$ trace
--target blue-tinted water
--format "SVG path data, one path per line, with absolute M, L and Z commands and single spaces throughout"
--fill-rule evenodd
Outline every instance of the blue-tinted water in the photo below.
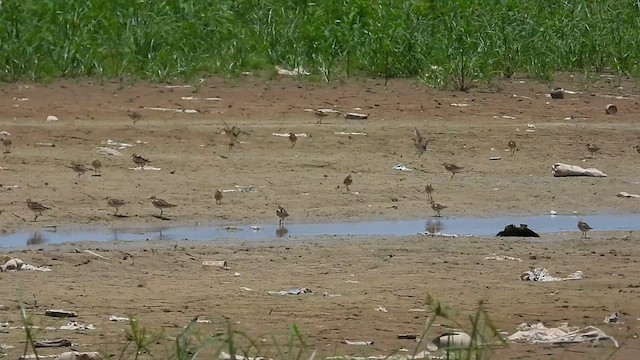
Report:
M 541 234 L 573 231 L 578 232 L 576 225 L 578 220 L 586 221 L 596 231 L 621 231 L 640 230 L 640 213 L 638 214 L 617 214 L 583 215 L 578 216 L 568 215 L 503 216 L 490 218 L 464 217 L 430 218 L 423 220 L 342 222 L 331 223 L 289 224 L 284 228 L 279 228 L 274 224 L 259 225 L 260 231 L 253 231 L 250 225 L 236 225 L 238 231 L 229 231 L 223 226 L 181 226 L 157 228 L 131 228 L 127 229 L 103 228 L 76 230 L 67 230 L 27 232 L 12 233 L 0 236 L 0 248 L 10 249 L 33 245 L 88 241 L 96 241 L 179 240 L 185 239 L 200 241 L 214 240 L 237 241 L 265 240 L 290 237 L 332 236 L 402 236 L 413 235 L 425 231 L 464 235 L 485 236 L 493 236 L 509 224 L 527 224 L 529 228 Z

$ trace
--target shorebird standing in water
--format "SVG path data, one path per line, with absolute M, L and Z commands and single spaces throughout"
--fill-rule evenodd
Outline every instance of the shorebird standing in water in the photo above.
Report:
M 276 214 L 279 218 L 279 226 L 283 227 L 285 219 L 286 218 L 290 215 L 289 214 L 281 205 L 278 205 L 278 209 L 276 210 Z
M 430 200 L 431 207 L 436 213 L 436 217 L 441 217 L 441 211 L 447 208 L 447 206 L 437 203 L 432 199 L 433 200 Z
M 577 225 L 578 229 L 582 232 L 582 234 L 581 238 L 586 238 L 587 236 L 587 232 L 593 229 L 593 228 L 589 226 L 586 222 L 580 221 L 579 221 Z

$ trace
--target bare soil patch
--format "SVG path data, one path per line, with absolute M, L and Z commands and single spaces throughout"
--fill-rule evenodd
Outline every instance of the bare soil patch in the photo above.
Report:
M 524 79 L 504 82 L 500 91 L 467 93 L 432 91 L 413 81 L 357 79 L 344 84 L 298 84 L 288 79 L 268 81 L 250 78 L 211 79 L 195 93 L 192 88 L 168 88 L 165 84 L 98 85 L 85 81 L 60 80 L 49 85 L 5 84 L 0 88 L 0 130 L 11 133 L 12 152 L 0 155 L 3 209 L 0 226 L 4 232 L 39 229 L 45 225 L 78 226 L 119 226 L 276 221 L 275 208 L 281 203 L 291 215 L 288 222 L 340 220 L 425 218 L 432 215 L 423 186 L 433 183 L 435 200 L 447 206 L 443 216 L 580 212 L 637 212 L 638 200 L 615 197 L 618 192 L 640 193 L 639 155 L 632 147 L 640 140 L 638 93 L 622 94 L 606 81 L 586 90 L 572 80 L 558 83 L 577 92 L 557 101 L 546 97 L 547 87 Z M 638 239 L 619 240 L 623 234 L 590 233 L 593 238 L 579 241 L 576 233 L 546 236 L 536 243 L 522 240 L 405 238 L 285 241 L 265 245 L 139 244 L 127 259 L 110 244 L 76 244 L 80 249 L 89 246 L 111 259 L 105 260 L 61 246 L 11 253 L 31 264 L 51 266 L 51 273 L 26 272 L 1 274 L 0 320 L 18 326 L 19 306 L 38 298 L 37 315 L 47 308 L 78 310 L 82 322 L 95 324 L 98 329 L 79 333 L 54 332 L 45 335 L 71 338 L 81 351 L 101 349 L 116 355 L 124 344 L 123 324 L 108 322 L 109 315 L 135 315 L 148 329 L 164 329 L 173 336 L 194 316 L 208 317 L 213 323 L 201 325 L 208 334 L 225 328 L 227 320 L 256 339 L 285 338 L 287 324 L 295 321 L 316 347 L 327 354 L 379 355 L 400 348 L 413 349 L 413 343 L 396 339 L 398 333 L 420 332 L 429 314 L 408 311 L 424 307 L 427 292 L 454 306 L 462 324 L 483 298 L 498 327 L 511 333 L 522 321 L 600 326 L 626 344 L 612 358 L 629 359 L 638 351 Z M 529 358 L 600 359 L 612 352 L 610 346 L 560 348 L 518 345 L 501 350 L 497 358 Z M 585 272 L 585 280 L 546 284 L 520 282 L 516 277 L 532 265 L 544 266 L 554 273 Z M 598 168 L 610 176 L 603 178 L 552 178 L 551 165 L 558 162 Z M 321 122 L 304 108 L 333 108 L 370 114 L 368 121 L 329 116 Z M 231 150 L 221 130 L 224 122 L 252 132 Z M 78 175 L 65 166 L 74 161 L 88 166 L 95 157 L 102 161 L 102 176 Z M 121 150 L 123 157 L 96 155 L 96 147 L 108 139 L 135 145 Z M 414 126 L 431 140 L 426 155 L 416 158 L 412 140 Z M 129 155 L 135 152 L 149 158 L 160 171 L 136 171 Z M 178 206 L 164 211 L 168 220 L 160 219 L 148 198 L 154 194 Z M 306 286 L 317 293 L 298 296 L 273 296 L 265 292 Z M 27 197 L 51 207 L 35 222 L 25 203 Z M 213 200 L 214 189 L 234 189 L 238 186 L 255 186 L 256 192 L 226 192 L 220 206 Z M 13 329 L 3 340 L 17 347 L 8 351 L 10 356 L 20 355 L 23 336 Z M 341 343 L 344 338 L 374 339 L 372 347 L 354 349 Z M 201 260 L 228 260 L 230 271 L 200 268 Z M 115 218 L 105 198 L 121 198 L 130 202 Z M 606 327 L 601 319 L 620 310 L 626 324 Z M 468 169 L 451 179 L 441 163 L 452 162 Z M 483 260 L 494 252 L 523 258 L 523 262 Z M 153 111 L 149 107 L 196 109 L 196 114 Z M 293 149 L 288 139 L 271 133 L 304 133 Z M 587 143 L 594 143 L 602 149 L 596 158 L 588 158 Z M 144 115 L 134 126 L 126 109 L 138 111 Z M 616 103 L 619 112 L 613 117 L 604 112 L 607 103 Z M 349 194 L 341 183 L 348 173 L 354 180 Z M 519 144 L 515 156 L 506 151 L 510 138 Z M 411 173 L 392 169 L 398 162 L 414 169 Z M 162 339 L 155 347 L 157 354 L 171 342 Z M 335 135 L 339 132 L 363 132 L 368 135 Z M 322 297 L 324 291 L 343 295 L 335 298 Z M 45 122 L 47 115 L 56 115 L 60 121 Z M 56 147 L 41 147 L 36 143 L 53 143 Z M 625 89 L 633 89 L 634 83 L 622 83 Z M 388 313 L 374 310 L 381 305 Z

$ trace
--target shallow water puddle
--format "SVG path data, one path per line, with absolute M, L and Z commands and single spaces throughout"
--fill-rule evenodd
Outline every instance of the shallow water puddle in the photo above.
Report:
M 331 236 L 406 236 L 425 231 L 452 234 L 482 236 L 494 236 L 508 224 L 526 224 L 533 230 L 539 233 L 575 232 L 580 235 L 576 225 L 579 219 L 585 221 L 596 231 L 623 231 L 640 230 L 640 213 L 636 214 L 560 215 L 506 216 L 490 218 L 466 217 L 448 217 L 417 220 L 348 222 L 300 224 L 289 224 L 284 228 L 279 228 L 274 224 L 260 225 L 208 226 L 180 226 L 156 228 L 102 228 L 75 230 L 59 229 L 55 231 L 42 230 L 33 232 L 18 232 L 0 236 L 0 248 L 11 249 L 32 245 L 57 244 L 69 242 L 92 241 L 104 242 L 109 241 L 180 240 L 184 239 L 203 241 L 223 240 L 228 241 L 240 241 L 265 240 L 290 237 Z

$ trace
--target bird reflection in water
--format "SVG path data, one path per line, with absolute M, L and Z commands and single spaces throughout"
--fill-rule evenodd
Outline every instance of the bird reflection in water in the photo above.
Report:
M 281 238 L 287 235 L 289 231 L 286 227 L 282 226 L 281 226 L 277 228 L 275 233 L 278 238 Z
M 429 218 L 426 222 L 425 229 L 432 237 L 436 234 L 441 233 L 444 229 L 444 225 L 441 223 L 440 218 L 435 218 L 435 221 L 433 218 Z
M 40 232 L 36 231 L 35 233 L 28 238 L 27 237 L 26 244 L 27 246 L 36 245 L 41 245 L 46 243 L 48 239 L 44 238 Z
M 159 228 L 158 231 L 159 231 L 159 235 L 158 240 L 169 240 L 169 238 L 164 236 L 163 232 L 163 228 Z

